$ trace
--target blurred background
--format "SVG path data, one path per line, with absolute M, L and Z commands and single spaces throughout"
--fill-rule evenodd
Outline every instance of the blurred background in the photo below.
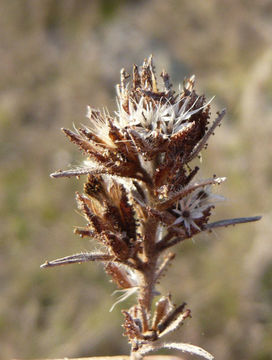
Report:
M 127 354 L 129 350 L 121 326 L 123 319 L 119 309 L 132 305 L 132 299 L 108 312 L 115 299 L 111 295 L 115 289 L 98 264 L 86 264 L 43 270 L 38 267 L 46 260 L 93 249 L 96 245 L 73 235 L 73 226 L 86 223 L 76 211 L 74 191 L 81 191 L 83 179 L 49 179 L 50 171 L 80 164 L 82 157 L 75 147 L 61 134 L 60 127 L 71 127 L 85 122 L 86 104 L 99 109 L 106 105 L 111 112 L 115 110 L 115 86 L 119 81 L 120 68 L 131 69 L 133 63 L 139 64 L 152 53 L 158 73 L 164 68 L 170 73 L 175 87 L 191 74 L 196 74 L 198 93 L 216 97 L 212 105 L 213 117 L 222 107 L 227 107 L 227 115 L 203 155 L 201 177 L 227 176 L 227 182 L 215 189 L 226 197 L 226 202 L 218 205 L 213 220 L 241 216 L 264 215 L 261 222 L 218 230 L 211 234 L 204 234 L 176 247 L 177 258 L 158 288 L 164 293 L 171 291 L 175 303 L 186 301 L 194 316 L 171 339 L 200 345 L 220 359 L 268 360 L 272 358 L 272 248 L 271 244 L 272 158 L 271 138 L 272 134 L 272 2 L 268 0 L 194 0 L 153 0 L 147 1 L 103 0 L 99 1 L 67 0 L 1 0 L 0 5 L 1 40 L 0 109 L 0 187 L 0 230 L 0 359 L 25 359 Z

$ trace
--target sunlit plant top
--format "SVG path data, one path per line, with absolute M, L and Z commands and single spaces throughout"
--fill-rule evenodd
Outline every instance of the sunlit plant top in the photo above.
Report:
M 171 348 L 213 359 L 211 354 L 197 346 L 183 343 L 165 343 L 162 338 L 182 325 L 185 320 L 191 317 L 191 312 L 184 303 L 178 306 L 174 305 L 170 295 L 161 295 L 156 288 L 157 283 L 166 272 L 169 264 L 176 256 L 170 249 L 182 242 L 205 231 L 229 225 L 259 220 L 261 217 L 240 218 L 210 222 L 210 216 L 214 212 L 216 203 L 224 198 L 214 193 L 213 188 L 225 181 L 225 177 L 212 176 L 207 179 L 198 178 L 199 167 L 190 165 L 207 146 L 208 140 L 222 121 L 225 111 L 218 112 L 214 120 L 210 122 L 210 102 L 202 95 L 198 95 L 194 89 L 195 83 L 195 76 L 185 79 L 183 86 L 177 94 L 173 89 L 168 75 L 164 70 L 161 74 L 163 89 L 158 89 L 154 66 L 151 57 L 142 64 L 140 71 L 134 64 L 131 81 L 129 74 L 122 68 L 121 73 L 121 81 L 117 88 L 117 111 L 111 116 L 107 110 L 99 111 L 88 106 L 87 111 L 88 124 L 74 131 L 62 129 L 68 138 L 80 148 L 86 158 L 81 167 L 71 170 L 54 172 L 51 176 L 55 178 L 88 175 L 83 194 L 76 193 L 77 204 L 87 221 L 86 228 L 75 228 L 75 233 L 83 237 L 94 239 L 100 244 L 101 250 L 76 254 L 44 263 L 41 267 L 50 267 L 68 264 L 95 261 L 103 263 L 106 272 L 122 292 L 121 296 L 112 307 L 132 294 L 136 294 L 136 304 L 126 310 L 122 310 L 124 317 L 124 332 L 131 346 L 131 359 L 140 359 L 146 354 L 161 348 Z M 152 306 L 155 296 L 157 302 Z

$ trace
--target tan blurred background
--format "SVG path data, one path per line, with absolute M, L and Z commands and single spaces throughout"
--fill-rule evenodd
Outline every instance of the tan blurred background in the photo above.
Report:
M 203 155 L 201 176 L 227 176 L 228 181 L 218 189 L 228 200 L 218 206 L 214 219 L 251 215 L 264 215 L 261 222 L 224 229 L 204 235 L 177 247 L 178 257 L 158 289 L 166 293 L 171 290 L 175 303 L 186 301 L 194 315 L 172 338 L 202 346 L 221 360 L 267 360 L 272 358 L 272 248 L 271 244 L 272 160 L 272 2 L 268 0 L 175 0 L 128 1 L 38 0 L 2 0 L 0 4 L 0 57 L 1 61 L 0 88 L 0 152 L 1 162 L 0 185 L 1 236 L 0 245 L 0 359 L 19 358 L 23 359 L 127 354 L 129 349 L 122 335 L 120 305 L 111 314 L 109 310 L 115 299 L 110 295 L 115 288 L 108 280 L 100 265 L 88 264 L 40 271 L 39 265 L 46 260 L 92 249 L 96 245 L 73 235 L 73 226 L 85 224 L 76 211 L 74 192 L 81 189 L 83 180 L 67 179 L 51 180 L 48 174 L 54 170 L 80 164 L 82 158 L 76 148 L 65 139 L 59 129 L 84 122 L 86 105 L 115 109 L 115 85 L 119 80 L 119 69 L 124 66 L 129 71 L 133 63 L 139 64 L 152 52 L 158 73 L 164 68 L 168 69 L 176 88 L 186 75 L 197 74 L 197 92 L 216 97 L 212 107 L 214 113 L 226 106 L 228 113 Z M 131 299 L 123 307 L 132 305 Z

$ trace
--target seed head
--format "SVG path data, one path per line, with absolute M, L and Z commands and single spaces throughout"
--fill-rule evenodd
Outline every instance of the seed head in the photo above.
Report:
M 132 358 L 138 358 L 161 347 L 172 348 L 200 355 L 208 359 L 214 358 L 203 349 L 189 344 L 177 343 L 165 344 L 158 342 L 163 336 L 179 327 L 191 314 L 185 303 L 175 307 L 171 300 L 171 296 L 161 296 L 152 311 L 152 304 L 154 297 L 160 295 L 155 287 L 176 255 L 171 252 L 164 254 L 167 249 L 204 231 L 227 225 L 259 220 L 259 217 L 222 220 L 211 224 L 210 217 L 217 203 L 224 198 L 213 193 L 213 187 L 222 183 L 226 179 L 214 177 L 196 182 L 196 175 L 199 170 L 199 166 L 191 167 L 191 161 L 198 158 L 201 151 L 207 148 L 207 142 L 223 118 L 225 111 L 218 113 L 214 121 L 210 124 L 210 102 L 202 95 L 198 95 L 195 90 L 195 76 L 186 79 L 177 94 L 172 88 L 169 76 L 164 70 L 161 74 L 163 85 L 162 90 L 158 88 L 152 56 L 142 64 L 141 70 L 134 64 L 131 81 L 128 73 L 122 69 L 120 83 L 117 87 L 117 111 L 112 115 L 105 109 L 101 111 L 87 107 L 88 124 L 74 131 L 63 129 L 66 136 L 79 147 L 86 158 L 81 166 L 72 170 L 54 172 L 51 177 L 66 177 L 87 175 L 83 194 L 76 193 L 77 205 L 88 223 L 85 228 L 76 228 L 75 233 L 82 237 L 95 239 L 103 250 L 77 254 L 46 262 L 41 267 L 49 267 L 91 261 L 101 261 L 106 271 L 123 294 L 110 309 L 134 293 L 137 297 L 137 303 L 129 309 L 121 311 L 125 317 L 124 328 L 130 344 Z

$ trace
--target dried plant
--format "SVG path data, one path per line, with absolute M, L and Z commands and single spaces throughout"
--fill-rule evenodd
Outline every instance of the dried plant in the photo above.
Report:
M 134 64 L 131 84 L 126 80 L 130 77 L 125 70 L 121 69 L 121 82 L 117 87 L 117 99 L 118 109 L 112 117 L 106 110 L 100 111 L 88 107 L 87 116 L 90 120 L 89 124 L 73 131 L 62 129 L 66 136 L 79 147 L 87 158 L 83 166 L 72 170 L 54 172 L 51 176 L 55 178 L 87 175 L 87 181 L 84 186 L 84 194 L 76 194 L 77 204 L 87 221 L 86 228 L 76 228 L 74 232 L 82 237 L 96 239 L 103 250 L 77 254 L 44 263 L 41 267 L 51 267 L 68 264 L 95 261 L 102 262 L 107 273 L 122 291 L 122 295 L 117 302 L 124 300 L 133 293 L 137 295 L 137 303 L 128 310 L 122 310 L 125 320 L 123 325 L 131 347 L 131 359 L 140 359 L 144 355 L 160 348 L 172 348 L 202 356 L 207 359 L 213 359 L 212 355 L 199 347 L 183 343 L 165 343 L 160 339 L 177 328 L 192 315 L 185 303 L 175 307 L 170 296 L 162 296 L 156 291 L 156 284 L 165 273 L 170 262 L 174 259 L 175 254 L 166 250 L 204 231 L 234 224 L 259 220 L 260 217 L 231 219 L 214 222 L 208 222 L 217 202 L 224 198 L 212 192 L 212 187 L 221 184 L 226 178 L 214 176 L 205 180 L 195 180 L 199 167 L 191 167 L 189 163 L 200 156 L 200 152 L 205 149 L 209 138 L 222 120 L 226 110 L 221 111 L 210 125 L 210 106 L 204 95 L 198 96 L 194 89 L 195 81 L 194 76 L 184 81 L 183 87 L 177 95 L 173 90 L 168 75 L 164 70 L 161 74 L 163 89 L 158 90 L 154 67 L 151 57 L 143 63 L 140 71 Z M 156 296 L 161 296 L 153 307 L 153 301 Z

